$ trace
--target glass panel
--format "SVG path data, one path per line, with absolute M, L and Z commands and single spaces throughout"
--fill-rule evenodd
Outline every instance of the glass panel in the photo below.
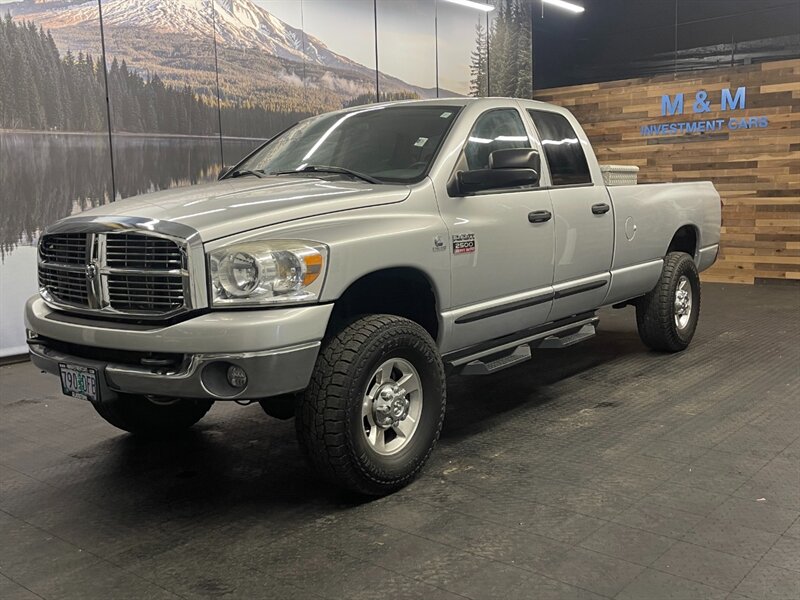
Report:
M 512 109 L 501 109 L 487 112 L 480 116 L 474 126 L 464 150 L 464 155 L 467 162 L 468 170 L 489 169 L 489 155 L 496 150 L 514 148 L 530 148 L 531 144 L 519 113 Z
M 214 2 L 214 18 L 223 141 L 222 152 L 223 161 L 226 166 L 234 165 L 257 146 L 299 120 L 315 114 L 340 107 L 320 100 L 321 95 L 306 87 L 306 41 L 303 28 L 303 6 L 298 0 L 260 0 L 246 5 L 239 2 Z
M 113 139 L 112 150 L 117 199 L 157 190 L 214 180 L 222 163 L 216 95 L 216 77 L 214 16 L 212 0 L 198 0 L 194 2 L 176 2 L 172 0 L 152 0 L 148 3 L 101 0 L 108 76 L 108 91 Z M 167 160 L 155 162 L 159 155 Z
M 436 56 L 435 39 L 435 8 L 432 0 L 377 0 L 377 34 L 378 68 L 380 72 L 380 101 L 411 98 L 433 98 L 437 96 Z
M 591 177 L 584 152 L 574 130 L 565 117 L 559 114 L 547 111 L 529 110 L 538 131 L 550 170 L 553 186 L 591 183 Z
M 453 106 L 430 105 L 426 106 L 400 106 L 366 108 L 324 115 L 303 122 L 280 136 L 238 168 L 244 170 L 259 170 L 271 173 L 299 171 L 310 166 L 343 168 L 389 182 L 416 182 L 425 175 L 443 139 L 460 108 Z
M 488 30 L 488 87 L 490 96 L 531 98 L 533 85 L 532 56 L 532 40 L 530 3 L 507 0 L 491 0 L 497 9 L 488 14 L 491 20 Z
M 302 0 L 304 48 L 306 60 L 305 81 L 307 93 L 313 93 L 318 97 L 316 101 L 325 103 L 325 111 L 376 102 L 375 41 L 373 0 Z
M 487 76 L 488 72 L 486 42 L 487 13 L 471 8 L 438 0 L 437 5 L 438 18 L 437 37 L 438 61 L 438 84 L 440 97 L 451 97 L 456 95 L 487 96 Z

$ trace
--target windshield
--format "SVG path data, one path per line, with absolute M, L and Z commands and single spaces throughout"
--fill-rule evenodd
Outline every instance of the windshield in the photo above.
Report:
M 237 171 L 259 171 L 269 174 L 318 169 L 329 167 L 344 169 L 386 182 L 411 183 L 421 180 L 426 174 L 437 150 L 461 107 L 436 105 L 395 105 L 366 107 L 360 110 L 323 115 L 300 123 L 278 136 L 237 167 Z

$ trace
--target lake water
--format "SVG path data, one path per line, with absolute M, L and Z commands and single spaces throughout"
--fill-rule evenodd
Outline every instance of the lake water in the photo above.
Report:
M 34 246 L 41 231 L 50 224 L 62 218 L 112 201 L 111 161 L 107 134 L 88 135 L 0 132 L 0 269 L 0 356 L 24 352 L 24 327 L 22 321 L 24 299 L 36 292 L 36 254 Z M 165 137 L 116 135 L 113 140 L 116 193 L 117 199 L 157 190 L 209 181 L 216 178 L 222 166 L 219 140 L 214 138 Z M 257 145 L 259 140 L 226 139 L 223 144 L 226 163 L 231 164 Z

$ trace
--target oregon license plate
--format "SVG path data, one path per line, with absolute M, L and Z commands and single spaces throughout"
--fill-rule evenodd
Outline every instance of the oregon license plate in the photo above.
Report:
M 62 391 L 66 395 L 86 400 L 93 401 L 99 400 L 99 394 L 97 376 L 97 370 L 93 368 L 64 363 L 59 363 L 59 368 L 62 387 Z

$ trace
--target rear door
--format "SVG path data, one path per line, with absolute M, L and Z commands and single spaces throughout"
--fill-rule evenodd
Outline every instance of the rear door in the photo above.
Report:
M 543 162 L 547 164 L 550 176 L 549 192 L 553 207 L 555 226 L 555 260 L 553 286 L 555 296 L 549 320 L 555 320 L 595 309 L 602 304 L 608 292 L 614 242 L 614 222 L 613 207 L 604 185 L 595 185 L 592 179 L 584 145 L 589 146 L 576 132 L 576 128 L 564 114 L 543 109 L 528 109 L 544 151 Z

